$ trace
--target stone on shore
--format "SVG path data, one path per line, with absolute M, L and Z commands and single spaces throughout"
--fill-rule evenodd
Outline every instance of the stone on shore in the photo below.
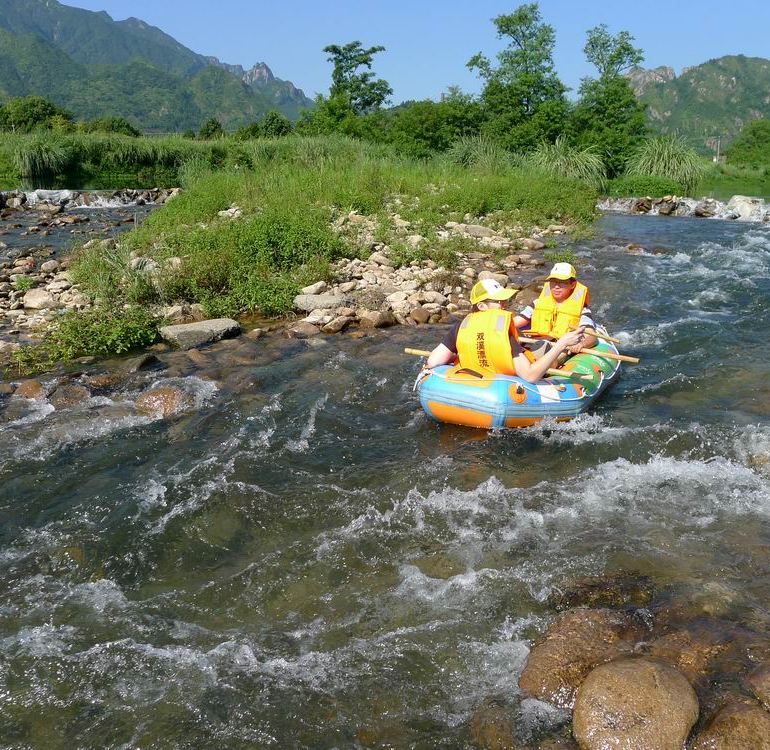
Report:
M 160 335 L 164 340 L 181 349 L 188 349 L 217 341 L 221 339 L 235 336 L 240 333 L 240 325 L 234 320 L 227 318 L 221 318 L 183 324 L 164 326 L 159 329 Z
M 326 291 L 328 284 L 322 280 L 315 283 L 305 287 L 301 289 L 301 295 L 317 295 L 325 291 Z
M 23 305 L 25 309 L 35 309 L 39 310 L 46 309 L 54 309 L 60 306 L 59 302 L 55 299 L 51 293 L 43 289 L 32 289 L 25 293 L 23 300 Z
M 545 246 L 545 243 L 540 240 L 533 238 L 521 238 L 516 241 L 522 248 L 530 252 L 542 250 Z
M 667 664 L 643 658 L 625 658 L 601 665 L 591 672 L 577 691 L 573 717 L 573 732 L 582 750 L 604 750 L 608 748 L 633 748 L 637 750 L 681 750 L 692 727 L 698 718 L 699 704 L 694 691 L 686 679 L 679 671 Z
M 359 324 L 361 328 L 378 328 L 394 326 L 397 322 L 392 312 L 388 310 L 380 311 L 374 311 L 366 310 L 359 313 Z
M 293 304 L 296 309 L 306 312 L 310 312 L 322 309 L 331 309 L 343 306 L 346 300 L 340 296 L 328 294 L 299 294 L 294 299 Z

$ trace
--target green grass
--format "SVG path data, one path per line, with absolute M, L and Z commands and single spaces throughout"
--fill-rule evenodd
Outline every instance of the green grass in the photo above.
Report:
M 668 195 L 674 195 L 683 196 L 685 187 L 680 183 L 666 177 L 650 175 L 625 175 L 609 181 L 607 188 L 607 195 L 614 197 L 662 197 Z

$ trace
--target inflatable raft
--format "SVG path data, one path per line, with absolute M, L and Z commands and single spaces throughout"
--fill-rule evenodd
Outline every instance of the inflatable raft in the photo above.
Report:
M 416 384 L 421 404 L 427 415 L 436 421 L 486 429 L 498 429 L 530 426 L 546 418 L 564 421 L 571 419 L 589 408 L 618 377 L 621 363 L 595 354 L 581 353 L 570 358 L 561 368 L 566 376 L 553 376 L 535 383 L 530 383 L 517 376 L 498 375 L 493 377 L 482 377 L 453 365 L 446 365 L 433 368 Z M 617 349 L 610 343 L 601 341 L 593 349 L 617 354 Z

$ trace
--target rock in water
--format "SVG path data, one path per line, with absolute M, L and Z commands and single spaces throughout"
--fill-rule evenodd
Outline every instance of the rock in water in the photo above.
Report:
M 694 691 L 684 676 L 670 665 L 643 658 L 625 658 L 599 666 L 590 673 L 577 691 L 573 719 L 573 732 L 582 750 L 604 750 L 608 748 L 627 748 L 635 750 L 681 750 L 688 735 L 698 716 L 699 704 Z
M 151 416 L 159 416 L 165 418 L 181 411 L 191 405 L 191 399 L 186 392 L 178 388 L 170 386 L 161 386 L 149 390 L 139 395 L 136 401 L 137 410 Z
M 483 750 L 514 750 L 518 745 L 515 738 L 514 727 L 509 711 L 504 707 L 491 700 L 485 700 L 475 711 L 469 723 L 468 730 L 473 747 Z
M 239 335 L 241 326 L 234 320 L 227 318 L 220 318 L 191 323 L 165 326 L 160 328 L 160 334 L 163 339 L 182 349 L 187 349 L 217 341 L 221 339 Z
M 544 637 L 533 646 L 519 681 L 520 688 L 530 695 L 563 708 L 570 708 L 573 703 L 575 691 L 589 672 L 597 665 L 631 651 L 633 644 L 642 634 L 642 629 L 626 614 L 606 609 L 593 609 L 578 608 L 562 614 L 546 633 Z
M 734 701 L 721 708 L 709 723 L 706 729 L 698 734 L 692 746 L 692 750 L 770 750 L 770 715 L 759 705 L 748 701 L 744 702 Z

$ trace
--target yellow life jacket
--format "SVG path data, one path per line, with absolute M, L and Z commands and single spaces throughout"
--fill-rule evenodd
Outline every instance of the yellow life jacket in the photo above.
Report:
M 470 313 L 461 323 L 457 335 L 457 349 L 460 366 L 484 375 L 493 375 L 497 374 L 516 375 L 516 370 L 509 337 L 512 335 L 517 339 L 516 327 L 512 325 L 512 313 L 498 308 Z
M 530 329 L 533 334 L 551 337 L 557 339 L 572 329 L 577 327 L 584 307 L 589 303 L 589 289 L 578 281 L 570 297 L 560 303 L 556 302 L 550 290 L 550 284 L 546 281 L 539 298 L 535 301 L 533 315 L 531 321 Z

